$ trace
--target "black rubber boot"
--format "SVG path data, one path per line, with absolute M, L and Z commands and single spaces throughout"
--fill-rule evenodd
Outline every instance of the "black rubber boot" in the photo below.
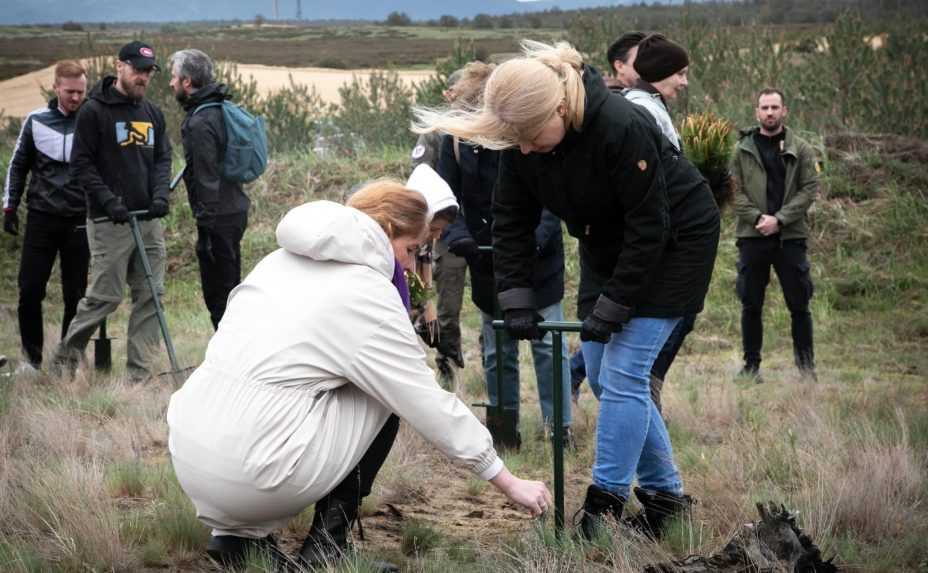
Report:
M 588 488 L 584 504 L 581 509 L 582 515 L 579 525 L 580 533 L 585 540 L 592 540 L 602 528 L 606 517 L 610 516 L 617 521 L 621 518 L 626 499 L 602 489 L 592 483 Z
M 358 519 L 358 505 L 354 502 L 348 502 L 329 496 L 316 503 L 315 513 L 310 531 L 298 553 L 298 561 L 300 565 L 312 570 L 317 568 L 321 569 L 342 559 L 348 551 L 349 535 L 352 524 Z M 370 569 L 386 573 L 399 572 L 398 567 L 391 563 L 377 561 L 368 563 Z
M 643 489 L 636 486 L 634 492 L 636 497 L 642 506 L 642 512 L 626 521 L 627 525 L 653 539 L 658 540 L 662 537 L 666 525 L 673 519 L 685 514 L 695 502 L 692 497 L 688 495 L 678 496 L 670 493 Z
M 235 536 L 212 536 L 207 546 L 207 553 L 212 559 L 225 569 L 238 569 L 246 565 L 246 558 L 251 555 L 256 557 L 264 552 L 276 571 L 287 571 L 287 559 L 279 550 L 276 540 L 271 536 L 259 539 L 247 538 Z

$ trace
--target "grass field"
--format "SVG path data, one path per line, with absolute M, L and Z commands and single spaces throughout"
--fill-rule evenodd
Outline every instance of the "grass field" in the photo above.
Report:
M 550 520 L 533 522 L 505 501 L 493 488 L 456 468 L 405 426 L 364 507 L 364 541 L 339 571 L 367 571 L 371 559 L 394 560 L 404 571 L 640 572 L 646 564 L 718 550 L 740 525 L 754 519 L 756 502 L 772 500 L 799 511 L 799 523 L 845 572 L 928 572 L 928 144 L 923 140 L 884 133 L 889 130 L 918 134 L 925 117 L 923 99 L 908 97 L 924 87 L 912 82 L 907 68 L 889 88 L 885 54 L 861 51 L 853 21 L 840 32 L 850 38 L 847 51 L 829 55 L 827 63 L 802 55 L 802 66 L 790 71 L 795 126 L 815 140 L 825 158 L 821 192 L 809 220 L 818 383 L 800 379 L 792 363 L 789 316 L 774 278 L 765 307 L 764 384 L 756 385 L 733 379 L 740 366 L 740 308 L 735 296 L 734 217 L 725 213 L 722 243 L 705 310 L 669 375 L 664 390 L 665 412 L 687 491 L 700 500 L 692 515 L 658 545 L 617 530 L 610 544 L 579 545 L 570 538 L 556 542 Z M 172 388 L 169 378 L 134 387 L 123 378 L 127 310 L 124 304 L 109 323 L 114 340 L 115 371 L 104 374 L 83 368 L 74 379 L 0 376 L 0 572 L 214 571 L 202 553 L 208 538 L 171 471 L 164 414 Z M 295 90 L 261 108 L 274 134 L 275 154 L 266 174 L 248 189 L 254 203 L 243 247 L 245 272 L 275 248 L 274 227 L 288 208 L 319 198 L 340 199 L 354 184 L 384 175 L 406 178 L 409 146 L 374 144 L 374 136 L 322 154 L 312 151 L 317 132 L 324 134 L 310 95 Z M 394 49 L 421 65 L 449 55 L 455 37 L 444 37 L 439 29 L 393 30 L 369 25 L 351 31 L 264 28 L 227 30 L 200 46 L 225 59 L 223 50 L 313 63 L 318 54 L 306 46 L 338 46 L 335 55 L 360 59 Z M 746 29 L 698 36 L 701 27 L 689 30 L 695 65 L 690 100 L 693 108 L 722 110 L 745 128 L 751 85 L 767 80 L 782 70 L 769 58 L 776 37 L 760 31 L 743 54 Z M 182 190 L 174 198 L 166 223 L 168 270 L 164 303 L 182 366 L 196 366 L 212 331 L 202 300 L 194 253 L 194 222 Z M 337 120 L 345 133 L 368 138 L 371 131 L 381 140 L 405 142 L 409 95 L 359 85 Z M 529 354 L 522 349 L 522 451 L 504 455 L 508 467 L 521 476 L 551 481 L 552 447 L 544 440 Z M 84 42 L 85 35 L 44 29 L 0 29 L 0 77 L 14 66 L 43 66 Z M 566 456 L 568 518 L 581 504 L 593 459 L 596 401 L 586 387 L 573 414 L 578 450 Z M 16 359 L 19 353 L 16 280 L 22 238 L 0 234 L 0 353 Z M 891 95 L 878 108 L 883 118 L 861 120 L 869 100 L 838 103 L 828 97 L 834 69 L 853 70 L 855 80 L 880 78 Z M 485 400 L 477 340 L 480 318 L 469 301 L 462 317 L 467 368 L 458 372 L 456 391 L 468 404 Z M 57 343 L 61 301 L 54 275 L 45 302 L 47 355 Z M 567 239 L 565 316 L 574 316 L 578 266 L 575 240 Z M 181 120 L 162 73 L 150 91 L 174 127 Z M 310 525 L 309 509 L 281 532 L 284 548 L 294 551 Z M 93 43 L 113 51 L 133 30 L 106 29 Z M 15 123 L 0 129 L 0 164 L 6 165 L 17 134 Z M 494 51 L 512 51 L 516 42 L 497 29 L 481 36 Z M 166 35 L 175 49 L 198 33 L 181 26 Z M 770 68 L 742 78 L 753 65 L 769 60 Z M 925 48 L 909 59 L 918 68 Z M 868 134 L 847 128 L 876 125 Z M 889 54 L 907 53 L 908 43 Z

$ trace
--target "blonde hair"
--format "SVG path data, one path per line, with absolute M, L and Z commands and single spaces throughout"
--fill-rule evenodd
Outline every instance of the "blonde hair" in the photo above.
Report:
M 416 119 L 412 128 L 415 133 L 444 132 L 490 149 L 506 149 L 534 140 L 560 106 L 564 106 L 567 127 L 580 131 L 583 122 L 585 92 L 582 79 L 582 55 L 565 41 L 552 45 L 530 40 L 522 40 L 523 56 L 508 61 L 495 68 L 486 83 L 480 108 L 442 110 L 423 108 L 414 108 Z
M 474 109 L 481 105 L 486 82 L 497 65 L 478 61 L 474 61 L 465 65 L 460 71 L 460 76 L 455 82 L 452 88 L 455 94 L 454 105 L 458 107 Z
M 59 79 L 64 78 L 79 78 L 86 75 L 86 70 L 81 64 L 81 63 L 75 60 L 64 60 L 57 63 L 54 69 L 54 80 L 56 84 Z
M 365 185 L 348 199 L 346 205 L 358 209 L 372 218 L 380 225 L 391 240 L 400 237 L 420 237 L 426 232 L 427 226 L 428 206 L 424 196 L 418 192 L 407 188 L 400 182 L 390 179 L 380 179 Z

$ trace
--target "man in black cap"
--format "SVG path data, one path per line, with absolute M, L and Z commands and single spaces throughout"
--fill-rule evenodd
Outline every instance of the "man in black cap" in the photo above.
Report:
M 177 100 L 187 114 L 181 126 L 181 131 L 185 160 L 184 179 L 191 209 L 196 221 L 197 231 L 196 252 L 199 264 L 203 296 L 215 330 L 224 314 L 229 293 L 241 282 L 241 255 L 240 244 L 246 228 L 250 203 L 241 182 L 224 178 L 221 167 L 228 143 L 222 102 L 231 97 L 225 84 L 216 83 L 213 76 L 213 62 L 203 51 L 187 48 L 171 55 L 171 86 Z
M 152 73 L 158 70 L 153 49 L 145 43 L 134 41 L 121 48 L 116 65 L 117 75 L 104 77 L 91 91 L 77 118 L 71 162 L 71 177 L 84 188 L 88 214 L 87 234 L 92 256 L 90 285 L 56 354 L 55 363 L 74 369 L 95 329 L 121 302 L 126 284 L 130 287 L 133 305 L 128 324 L 127 347 L 127 373 L 132 381 L 141 381 L 149 377 L 152 352 L 159 345 L 159 330 L 153 296 L 147 284 L 144 269 L 128 223 L 130 211 L 147 211 L 140 224 L 142 237 L 158 291 L 163 292 L 165 248 L 162 225 L 158 219 L 168 214 L 171 148 L 161 110 L 144 98 Z M 106 223 L 94 223 L 94 218 L 109 217 Z

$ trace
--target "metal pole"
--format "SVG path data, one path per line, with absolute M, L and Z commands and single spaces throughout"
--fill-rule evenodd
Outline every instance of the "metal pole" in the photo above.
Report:
M 163 336 L 168 353 L 172 368 L 172 375 L 177 386 L 181 385 L 177 379 L 180 369 L 176 356 L 175 351 L 168 329 L 164 312 L 153 276 L 153 273 L 145 250 L 145 246 L 143 242 L 137 217 L 135 213 L 130 213 L 130 223 L 133 234 L 145 272 L 147 281 L 149 285 L 152 295 L 156 313 Z
M 545 321 L 537 325 L 542 332 L 552 332 L 554 377 L 554 440 L 554 487 L 555 509 L 555 536 L 560 539 L 564 525 L 564 468 L 563 459 L 564 455 L 563 438 L 563 379 L 562 374 L 563 356 L 561 352 L 562 348 L 562 332 L 580 332 L 581 322 L 553 321 Z M 501 320 L 494 320 L 492 325 L 495 330 L 499 331 L 505 329 L 505 323 Z
M 551 330 L 553 349 L 554 384 L 554 402 L 553 413 L 554 417 L 553 440 L 554 447 L 555 515 L 555 537 L 560 540 L 562 530 L 564 526 L 564 475 L 563 414 L 562 337 L 561 330 Z

